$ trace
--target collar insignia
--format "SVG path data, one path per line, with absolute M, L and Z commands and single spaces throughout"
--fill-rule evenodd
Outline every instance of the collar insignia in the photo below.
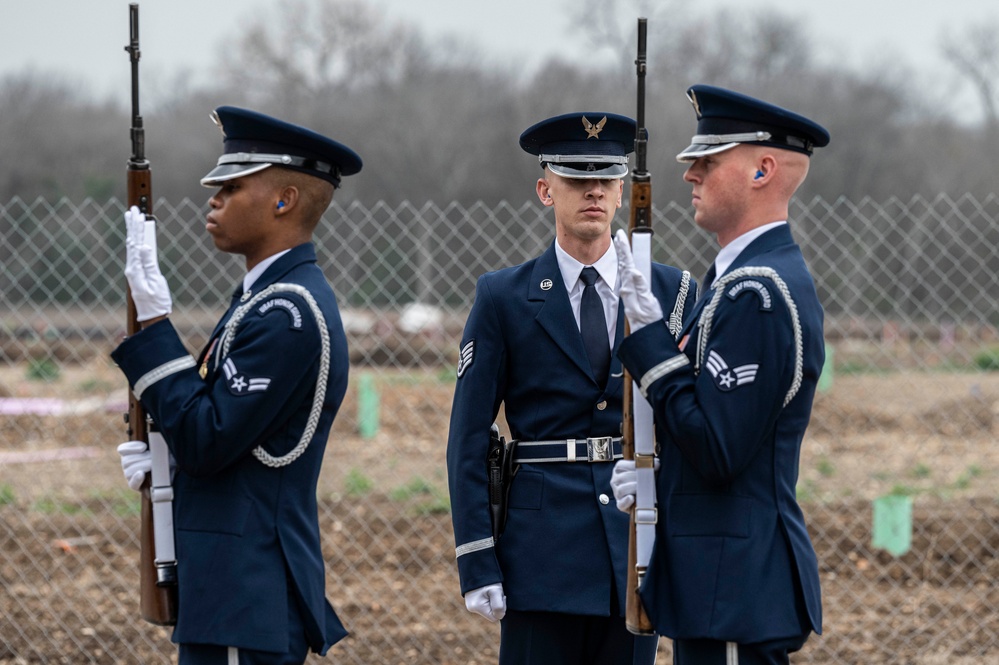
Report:
M 587 134 L 587 139 L 591 138 L 595 138 L 599 139 L 599 134 L 603 129 L 607 121 L 607 116 L 603 117 L 598 123 L 594 124 L 589 121 L 584 115 L 582 118 L 582 123 Z

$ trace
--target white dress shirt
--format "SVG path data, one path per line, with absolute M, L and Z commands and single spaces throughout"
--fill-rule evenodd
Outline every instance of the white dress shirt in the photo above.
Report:
M 615 342 L 619 297 L 617 293 L 617 282 L 618 264 L 616 252 L 612 243 L 607 251 L 592 265 L 597 271 L 600 277 L 594 285 L 601 300 L 608 329 L 608 338 L 612 350 Z M 583 268 L 587 267 L 563 250 L 556 239 L 555 248 L 559 269 L 566 287 L 577 326 L 580 327 L 580 303 L 585 286 L 579 278 Z
M 778 221 L 761 226 L 745 233 L 732 241 L 720 250 L 714 262 L 715 270 L 715 281 L 722 275 L 739 255 L 751 242 L 764 233 L 779 226 L 788 223 L 785 221 Z M 705 286 L 708 288 L 712 287 L 713 283 Z
M 254 283 L 263 273 L 266 269 L 278 259 L 291 250 L 289 249 L 280 252 L 269 257 L 257 264 L 254 268 L 247 272 L 243 280 L 243 288 L 244 294 L 249 291 Z

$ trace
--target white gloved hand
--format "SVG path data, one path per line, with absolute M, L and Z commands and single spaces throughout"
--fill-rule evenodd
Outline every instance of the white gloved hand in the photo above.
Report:
M 496 583 L 467 592 L 465 598 L 466 607 L 468 611 L 479 614 L 492 622 L 500 621 L 505 616 L 506 608 L 506 600 L 502 584 Z
M 139 322 L 170 314 L 172 310 L 172 300 L 167 283 L 160 271 L 155 249 L 146 243 L 145 232 L 146 217 L 136 206 L 132 206 L 125 214 L 126 232 L 126 253 L 125 276 L 128 282 Z
M 130 488 L 136 491 L 140 490 L 147 473 L 151 473 L 152 459 L 152 454 L 145 441 L 129 441 L 119 445 L 117 450 L 121 458 L 121 463 L 125 478 Z
M 637 489 L 637 472 L 634 460 L 620 460 L 615 463 L 610 482 L 617 508 L 623 512 L 628 512 L 635 502 Z M 659 458 L 657 456 L 654 460 L 654 471 L 658 471 L 660 466 Z
M 620 284 L 620 294 L 630 326 L 632 332 L 636 332 L 648 324 L 663 320 L 663 312 L 659 302 L 652 293 L 649 285 L 644 276 L 636 268 L 627 234 L 623 229 L 619 229 L 616 234 L 614 240 L 615 249 L 618 257 Z

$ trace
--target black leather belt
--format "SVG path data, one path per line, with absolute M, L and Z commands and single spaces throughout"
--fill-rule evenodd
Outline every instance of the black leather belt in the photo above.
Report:
M 571 439 L 536 441 L 517 441 L 514 457 L 514 463 L 582 462 L 611 462 L 622 458 L 621 437 L 591 437 L 583 439 Z

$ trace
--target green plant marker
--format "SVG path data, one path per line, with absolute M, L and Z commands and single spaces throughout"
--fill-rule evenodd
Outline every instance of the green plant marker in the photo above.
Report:
M 365 374 L 360 377 L 358 384 L 358 413 L 357 418 L 359 435 L 366 439 L 370 439 L 377 434 L 379 427 L 379 395 L 373 379 L 369 374 Z
M 832 387 L 834 375 L 834 358 L 835 352 L 833 347 L 828 342 L 825 346 L 825 361 L 820 374 L 817 385 L 817 390 L 821 392 L 826 392 Z
M 874 500 L 873 505 L 873 517 L 872 544 L 874 548 L 884 549 L 896 557 L 901 556 L 908 552 L 911 546 L 912 534 L 912 498 L 908 496 L 895 494 L 881 497 Z

